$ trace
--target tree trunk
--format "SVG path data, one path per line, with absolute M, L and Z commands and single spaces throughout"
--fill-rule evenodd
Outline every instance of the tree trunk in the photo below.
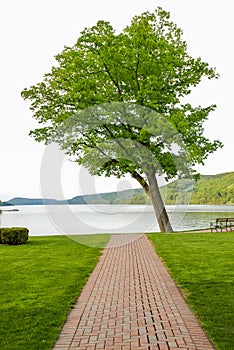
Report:
M 148 173 L 150 174 L 146 174 L 148 180 L 149 186 L 149 190 L 148 195 L 149 195 L 152 202 L 159 227 L 161 232 L 173 232 L 173 230 L 167 213 L 160 193 L 158 184 L 155 173 Z

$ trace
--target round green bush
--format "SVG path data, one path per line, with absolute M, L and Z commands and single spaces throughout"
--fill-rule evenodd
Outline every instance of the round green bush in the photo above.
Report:
M 29 230 L 27 228 L 21 227 L 14 227 L 10 228 L 0 228 L 0 242 L 1 244 L 16 245 L 25 244 L 28 239 Z

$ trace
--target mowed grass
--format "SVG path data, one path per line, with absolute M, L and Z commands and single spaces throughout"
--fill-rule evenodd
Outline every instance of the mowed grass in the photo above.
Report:
M 177 234 L 149 234 L 149 237 L 155 245 L 157 253 L 160 255 L 167 266 L 171 275 L 181 289 L 187 301 L 197 316 L 216 349 L 229 350 L 234 349 L 234 232 L 224 232 L 222 233 L 199 233 Z
M 0 350 L 43 350 L 52 348 L 59 335 L 60 330 L 65 321 L 69 311 L 74 304 L 89 276 L 97 263 L 102 250 L 99 248 L 87 246 L 77 243 L 66 237 L 61 236 L 51 237 L 34 237 L 30 238 L 27 244 L 19 246 L 0 246 Z M 107 242 L 109 238 L 108 235 L 98 235 L 89 237 L 89 241 L 95 246 L 95 239 L 97 243 L 97 247 Z

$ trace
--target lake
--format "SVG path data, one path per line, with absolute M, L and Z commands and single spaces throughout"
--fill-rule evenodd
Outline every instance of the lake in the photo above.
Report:
M 47 206 L 25 206 L 3 207 L 0 209 L 4 210 L 0 216 L 0 227 L 10 227 L 22 226 L 28 228 L 31 236 L 67 234 L 117 233 L 137 233 L 154 232 L 159 231 L 155 218 L 152 206 L 146 205 L 64 205 L 51 205 Z M 186 206 L 180 205 L 175 206 L 170 205 L 166 206 L 174 231 L 208 228 L 211 220 L 221 217 L 234 217 L 234 205 L 190 205 Z M 14 208 L 20 211 L 6 211 Z

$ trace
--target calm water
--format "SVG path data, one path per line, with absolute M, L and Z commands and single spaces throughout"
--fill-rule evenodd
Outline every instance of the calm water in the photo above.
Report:
M 2 227 L 15 226 L 23 226 L 29 228 L 31 235 L 79 234 L 104 233 L 128 233 L 151 232 L 159 231 L 155 218 L 152 206 L 112 205 L 63 205 L 61 206 L 19 206 L 15 208 L 20 210 L 16 212 L 4 210 L 13 209 L 9 207 L 2 207 L 3 211 L 0 215 L 0 224 Z M 200 229 L 209 227 L 210 220 L 220 217 L 234 217 L 234 206 L 219 206 L 191 205 L 189 206 L 167 206 L 167 210 L 174 230 Z

